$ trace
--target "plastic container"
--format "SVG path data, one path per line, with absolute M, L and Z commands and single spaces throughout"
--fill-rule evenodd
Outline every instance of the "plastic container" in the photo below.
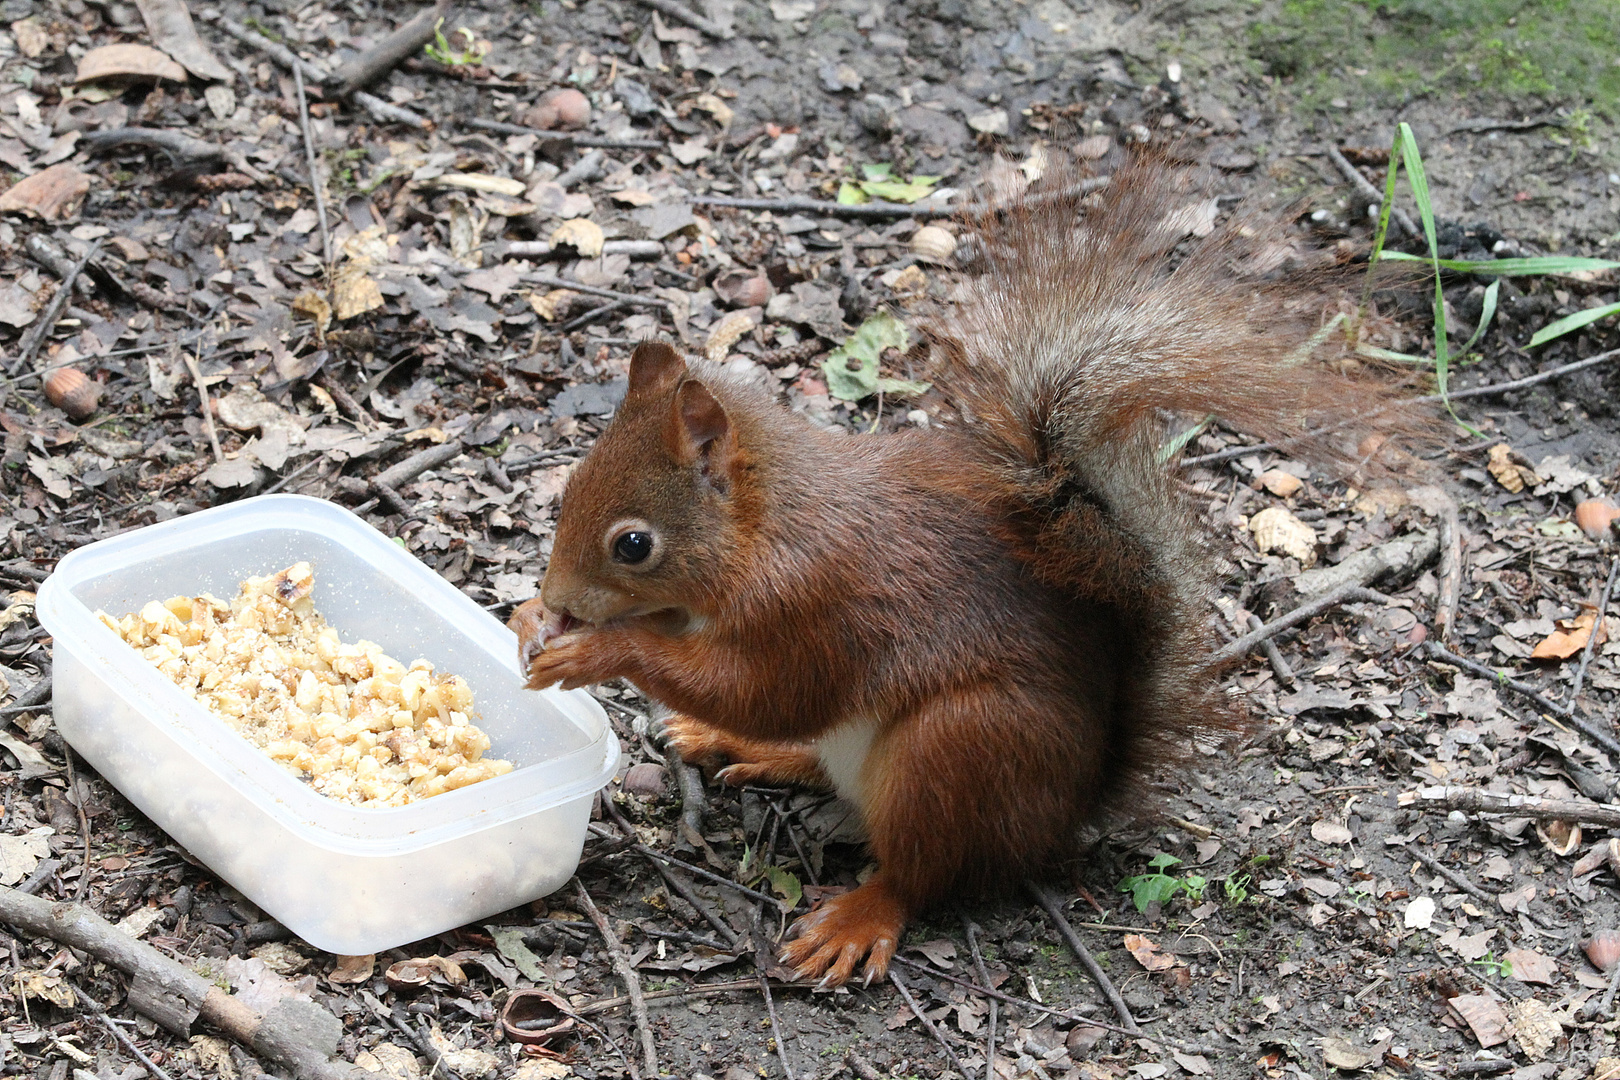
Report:
M 578 864 L 594 792 L 614 775 L 620 750 L 601 706 L 584 691 L 524 690 L 514 634 L 401 547 L 341 507 L 303 496 L 277 495 L 248 499 L 92 544 L 64 558 L 38 593 L 37 616 L 55 638 L 54 715 L 59 733 L 129 800 L 212 870 L 310 944 L 329 952 L 354 955 L 382 951 L 515 907 L 562 887 Z M 241 581 L 300 561 L 314 565 L 316 609 L 349 641 L 368 638 L 405 663 L 421 656 L 469 681 L 475 696 L 475 720 L 493 739 L 489 755 L 514 761 L 512 773 L 398 808 L 362 809 L 322 797 L 229 729 L 93 616 L 98 608 L 116 617 L 177 594 L 234 597 Z

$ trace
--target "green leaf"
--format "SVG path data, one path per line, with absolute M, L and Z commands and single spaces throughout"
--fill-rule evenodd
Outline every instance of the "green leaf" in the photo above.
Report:
M 860 166 L 863 179 L 869 181 L 884 181 L 891 178 L 893 166 L 889 163 L 868 163 Z
M 1607 317 L 1620 313 L 1620 303 L 1586 309 L 1562 318 L 1538 330 L 1532 337 L 1529 343 L 1531 347 L 1535 347 Z
M 802 885 L 796 876 L 782 867 L 769 866 L 764 868 L 763 875 L 769 881 L 771 888 L 781 896 L 790 910 L 798 905 L 803 895 Z
M 1501 282 L 1498 278 L 1486 288 L 1480 320 L 1474 331 L 1457 355 L 1459 359 L 1470 351 L 1483 335 L 1494 317 L 1498 302 L 1499 289 Z
M 877 390 L 888 396 L 901 397 L 915 397 L 926 393 L 931 387 L 931 382 L 895 379 L 885 377 L 877 380 Z
M 912 203 L 931 194 L 933 185 L 914 178 L 912 182 L 892 181 L 863 181 L 860 185 L 861 190 L 871 197 L 899 203 Z
M 1439 267 L 1458 272 L 1507 276 L 1569 275 L 1620 268 L 1620 262 L 1600 259 L 1556 256 L 1501 259 L 1476 261 L 1449 259 L 1437 259 Z M 1381 257 L 1391 261 L 1434 261 L 1422 256 L 1395 251 L 1383 253 Z
M 845 401 L 859 401 L 880 391 L 900 396 L 925 390 L 928 385 L 879 378 L 879 358 L 886 348 L 906 349 L 910 334 L 905 324 L 886 312 L 879 312 L 869 317 L 841 346 L 831 352 L 822 364 L 830 395 Z M 852 371 L 848 362 L 853 359 L 858 362 L 858 367 Z
M 1154 856 L 1150 861 L 1149 866 L 1155 868 L 1163 868 L 1180 864 L 1182 860 L 1166 853 L 1161 853 Z
M 485 925 L 494 941 L 500 954 L 512 963 L 524 977 L 537 982 L 547 982 L 547 977 L 539 957 L 527 947 L 523 939 L 525 928 Z
M 841 205 L 860 205 L 870 202 L 870 197 L 859 187 L 847 181 L 842 181 L 836 197 L 836 202 Z

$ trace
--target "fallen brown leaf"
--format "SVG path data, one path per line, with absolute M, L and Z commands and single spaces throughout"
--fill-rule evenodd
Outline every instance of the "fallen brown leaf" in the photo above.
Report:
M 1508 1017 L 1498 1002 L 1491 996 L 1482 993 L 1469 995 L 1460 995 L 1449 1000 L 1449 1007 L 1468 1024 L 1480 1046 L 1486 1048 L 1504 1043 L 1510 1035 Z
M 1160 946 L 1141 934 L 1125 934 L 1123 941 L 1127 950 L 1148 971 L 1163 971 L 1179 966 L 1182 962 L 1172 954 L 1165 952 Z
M 186 69 L 165 53 L 150 46 L 130 43 L 96 47 L 86 52 L 79 62 L 74 81 L 80 83 L 110 78 L 128 79 L 141 78 L 157 78 L 180 82 L 187 81 Z
M 14 211 L 33 214 L 47 221 L 67 216 L 89 190 L 90 178 L 69 163 L 63 162 L 23 179 L 0 195 L 0 211 Z

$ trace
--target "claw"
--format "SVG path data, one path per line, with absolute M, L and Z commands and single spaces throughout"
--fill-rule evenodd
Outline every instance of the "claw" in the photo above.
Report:
M 830 899 L 796 922 L 789 932 L 794 938 L 781 951 L 782 960 L 794 969 L 796 979 L 818 979 L 816 989 L 833 988 L 848 981 L 863 957 L 866 961 L 863 971 L 866 986 L 884 977 L 908 915 L 905 906 L 893 896 L 879 874 L 855 891 Z

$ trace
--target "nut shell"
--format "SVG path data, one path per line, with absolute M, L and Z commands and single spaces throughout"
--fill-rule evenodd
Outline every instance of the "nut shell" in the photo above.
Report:
M 946 229 L 938 226 L 924 226 L 914 233 L 910 244 L 913 254 L 920 260 L 935 263 L 947 263 L 957 250 L 957 238 Z
M 1620 931 L 1608 930 L 1595 932 L 1592 937 L 1583 947 L 1586 954 L 1591 962 L 1602 971 L 1610 972 L 1620 960 Z
M 1608 499 L 1592 499 L 1581 502 L 1576 506 L 1573 516 L 1575 523 L 1592 539 L 1599 540 L 1613 536 L 1614 523 L 1620 519 L 1620 508 Z
M 714 279 L 713 287 L 718 297 L 727 304 L 735 308 L 761 307 L 771 298 L 772 290 L 768 277 L 761 271 L 750 269 L 734 268 L 723 272 Z
M 60 408 L 74 421 L 86 419 L 97 410 L 101 393 L 101 385 L 74 368 L 61 368 L 51 373 L 46 379 L 44 385 L 45 395 L 51 404 Z
M 546 130 L 575 130 L 585 127 L 591 116 L 591 106 L 585 95 L 577 89 L 559 88 L 548 92 L 523 114 L 524 124 Z

